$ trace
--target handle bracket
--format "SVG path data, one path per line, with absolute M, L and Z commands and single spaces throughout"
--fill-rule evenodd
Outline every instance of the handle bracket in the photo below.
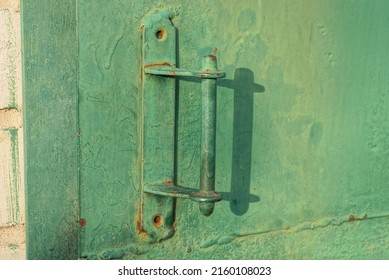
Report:
M 140 222 L 138 222 L 140 232 L 146 232 L 154 241 L 168 238 L 174 233 L 173 198 L 184 198 L 199 202 L 200 212 L 207 217 L 212 214 L 215 202 L 220 201 L 223 197 L 215 191 L 215 147 L 216 125 L 216 79 L 225 77 L 225 72 L 218 71 L 216 56 L 211 54 L 203 58 L 201 70 L 189 70 L 176 67 L 176 31 L 170 20 L 172 14 L 164 11 L 146 18 L 143 25 L 143 55 L 142 79 L 143 83 L 142 108 L 143 121 L 142 126 L 142 193 Z M 202 126 L 201 149 L 200 189 L 195 189 L 178 186 L 174 177 L 175 151 L 175 101 L 176 97 L 175 86 L 175 77 L 192 77 L 202 79 Z
M 221 78 L 225 77 L 225 72 L 217 71 L 208 71 L 190 70 L 168 66 L 145 66 L 145 73 L 148 74 L 173 77 L 194 77 L 204 79 L 214 79 Z M 215 59 L 214 55 L 212 59 Z

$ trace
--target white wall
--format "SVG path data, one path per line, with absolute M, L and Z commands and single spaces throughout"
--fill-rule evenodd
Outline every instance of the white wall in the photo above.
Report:
M 24 197 L 23 174 L 23 154 L 22 107 L 21 80 L 20 9 L 19 0 L 0 0 L 0 259 L 25 259 L 25 214 Z

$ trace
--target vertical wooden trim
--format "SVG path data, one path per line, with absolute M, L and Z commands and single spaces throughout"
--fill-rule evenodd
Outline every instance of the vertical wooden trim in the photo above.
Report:
M 26 213 L 27 233 L 27 259 L 73 259 L 78 258 L 78 173 L 78 138 L 77 134 L 78 104 L 78 55 L 76 5 L 76 0 L 51 1 L 47 0 L 21 0 L 23 77 L 25 152 Z

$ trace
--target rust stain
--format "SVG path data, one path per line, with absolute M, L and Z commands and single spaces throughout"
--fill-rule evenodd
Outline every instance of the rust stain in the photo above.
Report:
M 137 222 L 137 228 L 138 232 L 140 232 L 144 231 L 142 223 L 142 218 L 141 207 L 138 207 L 136 222 Z
M 140 238 L 145 239 L 149 238 L 148 237 L 148 234 L 146 230 L 143 228 L 142 221 L 142 213 L 141 208 L 142 208 L 140 204 L 139 203 L 138 208 L 136 220 L 136 227 Z
M 81 131 L 78 131 L 77 134 L 78 138 L 79 137 L 82 135 Z
M 156 33 L 155 35 L 158 40 L 161 40 L 165 38 L 167 34 L 167 33 L 165 29 L 159 29 Z
M 212 61 L 216 61 L 216 56 L 211 54 L 212 55 L 208 55 L 208 56 Z
M 162 226 L 163 222 L 163 220 L 161 216 L 159 215 L 155 215 L 153 218 L 153 225 L 156 227 L 158 227 Z
M 168 179 L 164 181 L 163 182 L 162 184 L 166 186 L 168 186 L 172 185 L 172 181 L 173 183 L 172 179 Z
M 85 226 L 87 222 L 86 219 L 83 218 L 79 220 L 78 223 L 81 228 Z
M 144 70 L 142 66 L 141 66 L 139 70 L 140 70 L 140 76 L 141 84 L 143 84 L 144 76 L 143 78 L 144 74 Z
M 366 213 L 361 217 L 355 217 L 355 215 L 353 214 L 350 215 L 348 219 L 349 222 L 354 221 L 367 219 L 367 215 Z
M 144 64 L 144 68 L 156 67 L 161 66 L 168 66 L 175 67 L 176 65 L 171 63 L 165 62 L 156 62 L 158 63 L 153 63 L 145 65 Z

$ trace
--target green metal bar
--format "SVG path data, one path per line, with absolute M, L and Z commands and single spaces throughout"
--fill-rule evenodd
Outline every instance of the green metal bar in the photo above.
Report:
M 191 199 L 192 201 L 199 202 L 216 202 L 222 200 L 222 195 L 218 193 L 214 192 L 208 193 L 202 193 L 198 191 L 200 190 L 195 189 L 177 186 L 171 185 L 164 185 L 164 183 L 157 184 L 144 185 L 144 192 L 158 195 L 162 196 L 166 196 L 170 197 L 179 198 Z
M 145 66 L 145 73 L 148 74 L 158 75 L 165 76 L 170 76 L 191 77 L 196 77 L 206 79 L 212 79 L 221 78 L 225 77 L 225 72 L 217 71 L 217 69 L 212 70 L 210 69 L 206 69 L 209 71 L 203 71 L 191 70 L 179 68 L 168 66 Z
M 202 121 L 201 144 L 201 160 L 200 183 L 200 193 L 211 194 L 215 192 L 215 157 L 216 123 L 216 79 L 202 79 Z M 203 58 L 202 65 L 202 70 L 205 72 L 210 72 L 217 71 L 217 61 L 215 55 L 208 55 Z M 214 209 L 214 202 L 200 202 L 199 205 L 201 213 L 206 216 L 211 215 Z

